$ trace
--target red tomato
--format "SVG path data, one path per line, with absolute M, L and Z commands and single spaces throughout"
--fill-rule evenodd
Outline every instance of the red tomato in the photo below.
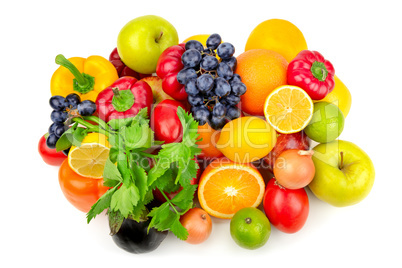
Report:
M 38 145 L 38 151 L 42 158 L 44 162 L 48 164 L 49 165 L 56 166 L 60 166 L 62 163 L 67 157 L 63 152 L 57 152 L 56 149 L 51 149 L 47 147 L 46 142 L 45 136 L 43 135 L 40 139 Z
M 166 143 L 181 142 L 183 133 L 182 126 L 180 121 L 177 115 L 177 110 L 179 106 L 186 110 L 186 107 L 180 102 L 174 100 L 166 99 L 156 105 L 151 115 L 151 120 L 150 125 L 152 129 L 155 133 L 155 139 L 160 141 L 164 141 Z
M 103 179 L 96 179 L 84 177 L 74 172 L 70 167 L 66 158 L 60 167 L 59 172 L 59 183 L 62 191 L 67 200 L 75 207 L 79 210 L 86 213 L 88 212 L 93 204 L 110 188 L 103 186 Z
M 203 210 L 199 208 L 193 208 L 188 210 L 185 214 L 181 216 L 180 221 L 182 225 L 186 228 L 189 234 L 185 241 L 191 244 L 199 244 L 205 241 L 210 235 L 212 231 L 212 222 L 210 216 Z
M 263 206 L 265 213 L 271 224 L 281 231 L 287 233 L 294 233 L 300 230 L 304 225 L 307 219 L 309 212 L 309 202 L 307 194 L 304 188 L 294 190 L 283 188 L 277 184 L 275 178 L 272 178 L 267 184 L 263 200 Z

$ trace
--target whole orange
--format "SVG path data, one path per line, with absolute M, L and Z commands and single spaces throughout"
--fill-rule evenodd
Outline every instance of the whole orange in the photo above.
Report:
M 275 51 L 283 55 L 289 63 L 300 51 L 308 49 L 306 41 L 301 31 L 293 24 L 287 20 L 279 19 L 269 19 L 256 26 L 250 34 L 245 47 L 245 51 L 252 49 L 267 49 Z
M 276 87 L 287 84 L 287 69 L 288 63 L 284 57 L 275 51 L 263 49 L 253 49 L 244 52 L 237 57 L 237 66 L 235 72 L 241 76 L 242 82 L 246 85 L 247 89 L 246 93 L 241 96 L 241 109 L 245 112 L 251 115 L 264 115 L 264 104 L 267 97 Z
M 200 155 L 198 156 L 204 159 L 209 159 L 223 156 L 223 154 L 220 150 L 216 148 L 216 144 L 219 139 L 220 135 L 220 131 L 215 130 L 210 127 L 208 123 L 206 123 L 206 124 L 198 126 L 198 132 L 199 136 L 198 139 L 202 139 L 201 141 L 197 141 L 196 143 L 201 150 L 202 150 Z

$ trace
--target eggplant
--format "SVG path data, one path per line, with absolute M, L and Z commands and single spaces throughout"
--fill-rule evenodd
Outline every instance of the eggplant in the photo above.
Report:
M 160 243 L 168 236 L 168 231 L 164 231 L 162 232 L 158 231 L 154 228 L 150 228 L 149 233 L 147 232 L 149 224 L 151 219 L 142 222 L 138 222 L 128 218 L 124 219 L 118 232 L 111 236 L 113 240 L 117 246 L 126 251 L 134 254 L 147 253 L 152 251 L 159 247 Z

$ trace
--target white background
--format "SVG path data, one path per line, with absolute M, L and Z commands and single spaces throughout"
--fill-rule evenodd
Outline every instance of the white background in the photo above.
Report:
M 1 249 L 0 267 L 110 267 L 114 266 L 197 267 L 205 266 L 248 267 L 346 267 L 372 265 L 386 267 L 401 266 L 401 165 L 401 48 L 402 19 L 397 1 L 238 1 L 148 1 L 10 1 L 7 5 L 1 4 L 0 28 L 1 108 L 1 180 L 0 201 Z M 273 228 L 270 239 L 264 247 L 253 251 L 242 249 L 230 238 L 229 221 L 214 219 L 212 235 L 204 244 L 190 245 L 170 235 L 155 252 L 143 255 L 132 255 L 118 248 L 109 237 L 106 217 L 101 215 L 88 225 L 84 215 L 66 201 L 58 185 L 57 168 L 44 164 L 37 151 L 37 142 L 50 125 L 49 88 L 51 76 L 58 66 L 54 62 L 55 55 L 63 53 L 66 57 L 100 55 L 107 58 L 114 47 L 119 30 L 131 19 L 148 14 L 159 15 L 171 22 L 178 31 L 180 42 L 191 35 L 219 33 L 223 39 L 235 45 L 237 56 L 242 52 L 249 34 L 260 22 L 273 18 L 287 19 L 296 25 L 304 34 L 310 49 L 319 51 L 334 64 L 337 75 L 351 91 L 353 101 L 341 139 L 354 142 L 369 154 L 376 168 L 376 179 L 372 191 L 364 201 L 352 207 L 336 208 L 320 201 L 310 194 L 310 215 L 304 228 L 296 234 L 284 234 Z

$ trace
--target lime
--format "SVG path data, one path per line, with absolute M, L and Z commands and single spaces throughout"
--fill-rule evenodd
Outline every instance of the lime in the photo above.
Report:
M 244 248 L 249 249 L 256 249 L 263 246 L 268 240 L 271 232 L 271 228 L 270 223 L 268 219 L 262 211 L 256 208 L 252 207 L 247 207 L 239 210 L 235 214 L 231 220 L 230 225 L 230 232 L 233 239 L 238 245 Z
M 314 110 L 313 115 L 311 120 L 307 126 L 304 130 L 307 136 L 311 139 L 317 142 L 321 143 L 325 143 L 330 142 L 334 140 L 339 137 L 343 130 L 344 126 L 344 116 L 341 110 L 335 105 L 331 103 L 327 102 L 318 102 L 314 104 Z

